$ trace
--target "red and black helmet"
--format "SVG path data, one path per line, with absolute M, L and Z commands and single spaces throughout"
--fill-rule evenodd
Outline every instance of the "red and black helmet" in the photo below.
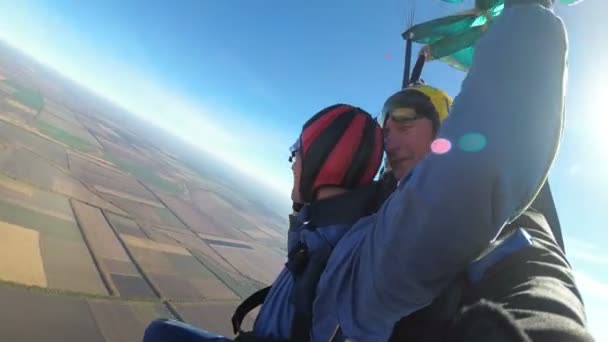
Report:
M 300 136 L 298 149 L 302 159 L 302 172 L 300 182 L 300 190 L 303 200 L 308 203 L 312 201 L 320 188 L 327 186 L 334 186 L 347 189 L 351 189 L 370 184 L 373 180 L 381 164 L 383 149 L 382 129 L 370 114 L 360 108 L 344 104 L 336 104 L 321 110 L 305 123 Z

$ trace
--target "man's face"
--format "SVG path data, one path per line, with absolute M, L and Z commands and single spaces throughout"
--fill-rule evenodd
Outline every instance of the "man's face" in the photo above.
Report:
M 301 156 L 299 152 L 296 152 L 294 159 L 291 166 L 293 175 L 293 185 L 291 197 L 293 202 L 303 204 L 300 191 L 300 181 L 302 169 Z
M 395 121 L 390 115 L 383 128 L 384 132 L 385 146 L 390 165 L 395 177 L 399 180 L 408 174 L 419 161 L 423 159 L 430 150 L 431 144 L 434 138 L 433 127 L 432 121 L 425 117 L 420 117 L 414 120 Z M 410 108 L 397 108 L 392 111 L 392 113 L 413 117 L 415 116 L 414 110 Z

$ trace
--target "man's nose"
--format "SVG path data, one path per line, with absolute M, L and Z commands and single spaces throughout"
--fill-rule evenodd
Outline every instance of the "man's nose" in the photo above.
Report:
M 386 152 L 388 153 L 391 151 L 395 151 L 399 146 L 393 134 L 386 134 L 385 137 L 384 141 Z

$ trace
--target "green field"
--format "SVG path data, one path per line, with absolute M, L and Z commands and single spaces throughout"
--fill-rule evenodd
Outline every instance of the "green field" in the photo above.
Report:
M 51 125 L 45 122 L 37 119 L 34 123 L 36 127 L 42 132 L 47 135 L 75 149 L 85 153 L 92 152 L 98 149 L 85 140 L 61 129 L 57 127 Z
M 152 185 L 162 190 L 172 194 L 180 194 L 184 192 L 184 189 L 182 185 L 171 182 L 159 176 L 147 166 L 137 164 L 126 161 L 119 158 L 115 158 L 107 153 L 104 158 L 110 161 L 132 175 L 145 183 Z
M 0 202 L 0 220 L 21 226 L 34 229 L 43 234 L 57 238 L 75 242 L 82 242 L 82 237 L 78 228 L 75 222 L 66 221 L 59 218 L 48 215 L 10 203 Z
M 44 106 L 44 99 L 42 95 L 38 91 L 34 90 L 24 87 L 12 80 L 5 80 L 1 82 L 3 82 L 16 90 L 15 94 L 13 95 L 15 99 L 22 104 L 31 108 L 39 112 Z

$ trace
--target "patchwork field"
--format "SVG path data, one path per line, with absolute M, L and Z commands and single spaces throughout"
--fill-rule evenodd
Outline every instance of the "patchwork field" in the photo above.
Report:
M 67 158 L 65 150 L 59 145 L 51 143 L 46 139 L 39 136 L 29 131 L 20 128 L 6 122 L 0 121 L 0 141 L 6 144 L 13 144 L 23 146 L 28 149 L 36 152 L 39 157 L 51 163 L 64 169 L 67 169 Z
M 104 340 L 97 326 L 86 299 L 67 296 L 50 295 L 25 289 L 9 287 L 0 287 L 0 300 L 3 304 L 4 309 L 0 310 L 0 319 L 3 323 L 3 329 L 0 329 L 0 340 L 7 341 L 90 341 L 95 342 Z
M 186 230 L 186 226 L 167 208 L 154 205 L 154 206 L 127 199 L 107 193 L 101 193 L 100 195 L 105 199 L 122 209 L 135 219 L 171 229 Z
M 106 193 L 142 203 L 157 206 L 163 206 L 155 198 L 153 194 L 140 184 L 137 179 L 125 173 L 120 170 L 80 156 L 69 154 L 68 158 L 72 175 L 86 184 L 91 184 L 99 192 Z
M 147 185 L 159 191 L 171 194 L 182 194 L 185 190 L 185 186 L 164 174 L 162 161 L 155 157 L 153 152 L 146 153 L 142 153 L 141 149 L 134 146 L 123 146 L 116 144 L 104 139 L 100 140 L 106 152 L 106 158 L 118 166 L 125 171 L 136 177 Z
M 34 126 L 43 134 L 67 145 L 79 151 L 86 152 L 92 152 L 100 149 L 101 147 L 94 137 L 87 132 L 83 127 L 75 123 L 68 121 L 46 112 L 43 112 L 38 115 L 34 121 Z
M 72 201 L 72 203 L 76 216 L 89 243 L 90 248 L 98 263 L 100 270 L 104 273 L 106 280 L 113 292 L 125 298 L 137 298 L 144 299 L 157 298 L 153 291 L 142 277 L 135 266 L 132 262 L 121 243 L 101 211 L 101 210 L 83 203 L 76 201 Z
M 227 227 L 214 215 L 213 216 L 204 213 L 199 209 L 193 205 L 181 199 L 165 195 L 160 195 L 162 201 L 184 222 L 193 230 L 200 233 L 229 238 L 240 239 L 247 238 L 237 229 L 231 229 Z
M 162 296 L 176 302 L 198 302 L 201 298 L 208 299 L 238 299 L 238 296 L 227 287 L 206 267 L 185 248 L 165 243 L 156 242 L 152 240 L 138 238 L 130 236 L 123 237 L 138 263 L 159 289 Z
M 231 337 L 230 317 L 240 301 L 259 289 L 270 284 L 283 266 L 286 257 L 279 248 L 285 244 L 284 222 L 256 213 L 237 190 L 208 177 L 160 146 L 153 147 L 127 124 L 114 122 L 106 107 L 90 107 L 69 96 L 74 90 L 51 78 L 39 78 L 45 73 L 32 64 L 25 68 L 20 64 L 6 66 L 7 60 L 0 59 L 0 170 L 0 299 L 1 341 L 140 341 L 147 323 L 156 318 L 166 317 L 179 319 Z M 245 326 L 253 324 L 253 316 L 246 319 Z M 0 57 L 8 51 L 0 44 Z
M 0 273 L 4 280 L 43 287 L 47 287 L 47 281 L 40 250 L 40 237 L 37 231 L 19 226 L 1 222 L 0 225 L 0 234 L 3 238 L 0 241 Z
M 232 246 L 228 246 L 224 243 L 210 243 L 213 249 L 221 255 L 242 274 L 246 274 L 260 283 L 271 284 L 279 272 L 283 267 L 285 261 L 275 253 L 261 246 L 253 248 L 245 248 Z M 257 267 L 260 265 L 264 265 L 264 267 Z
M 90 254 L 85 244 L 76 222 L 72 216 L 67 199 L 61 196 L 35 189 L 27 184 L 12 180 L 5 177 L 0 177 L 0 223 L 3 239 L 0 239 L 5 263 L 1 268 L 7 272 L 0 272 L 0 279 L 24 284 L 96 294 L 107 294 Z M 28 273 L 14 273 L 20 269 Z M 19 262 L 15 263 L 15 260 L 23 260 L 23 264 Z
M 232 316 L 235 308 L 239 303 L 237 302 L 209 302 L 202 304 L 177 304 L 178 309 L 182 314 L 186 320 L 198 326 L 205 327 L 214 327 L 213 331 L 226 336 L 232 336 L 232 328 L 230 322 L 222 318 Z M 246 329 L 251 328 L 253 324 L 251 317 L 246 317 L 241 328 Z
M 124 212 L 92 192 L 81 183 L 61 170 L 45 161 L 29 150 L 16 146 L 12 146 L 0 150 L 0 171 L 12 177 L 34 185 L 43 189 L 56 192 L 111 211 L 121 213 Z
M 125 234 L 144 239 L 149 238 L 145 233 L 133 220 L 117 215 L 108 212 L 105 213 L 106 217 L 111 225 L 116 230 L 118 234 Z
M 143 332 L 150 321 L 159 318 L 174 318 L 172 315 L 163 305 L 151 303 L 133 302 L 124 302 L 101 300 L 87 300 L 89 306 L 102 336 L 108 341 L 124 342 L 133 341 L 141 341 L 143 337 Z
M 223 231 L 229 231 L 237 230 L 248 235 L 252 239 L 268 239 L 272 237 L 265 233 L 251 221 L 244 218 L 234 206 L 223 198 L 211 191 L 197 189 L 190 191 L 191 197 L 194 204 L 201 212 L 207 216 L 212 218 L 217 228 Z
M 51 100 L 47 98 L 45 100 L 45 105 L 40 113 L 43 115 L 52 115 L 62 119 L 75 125 L 80 125 L 79 121 L 75 117 L 74 113 L 64 106 Z

